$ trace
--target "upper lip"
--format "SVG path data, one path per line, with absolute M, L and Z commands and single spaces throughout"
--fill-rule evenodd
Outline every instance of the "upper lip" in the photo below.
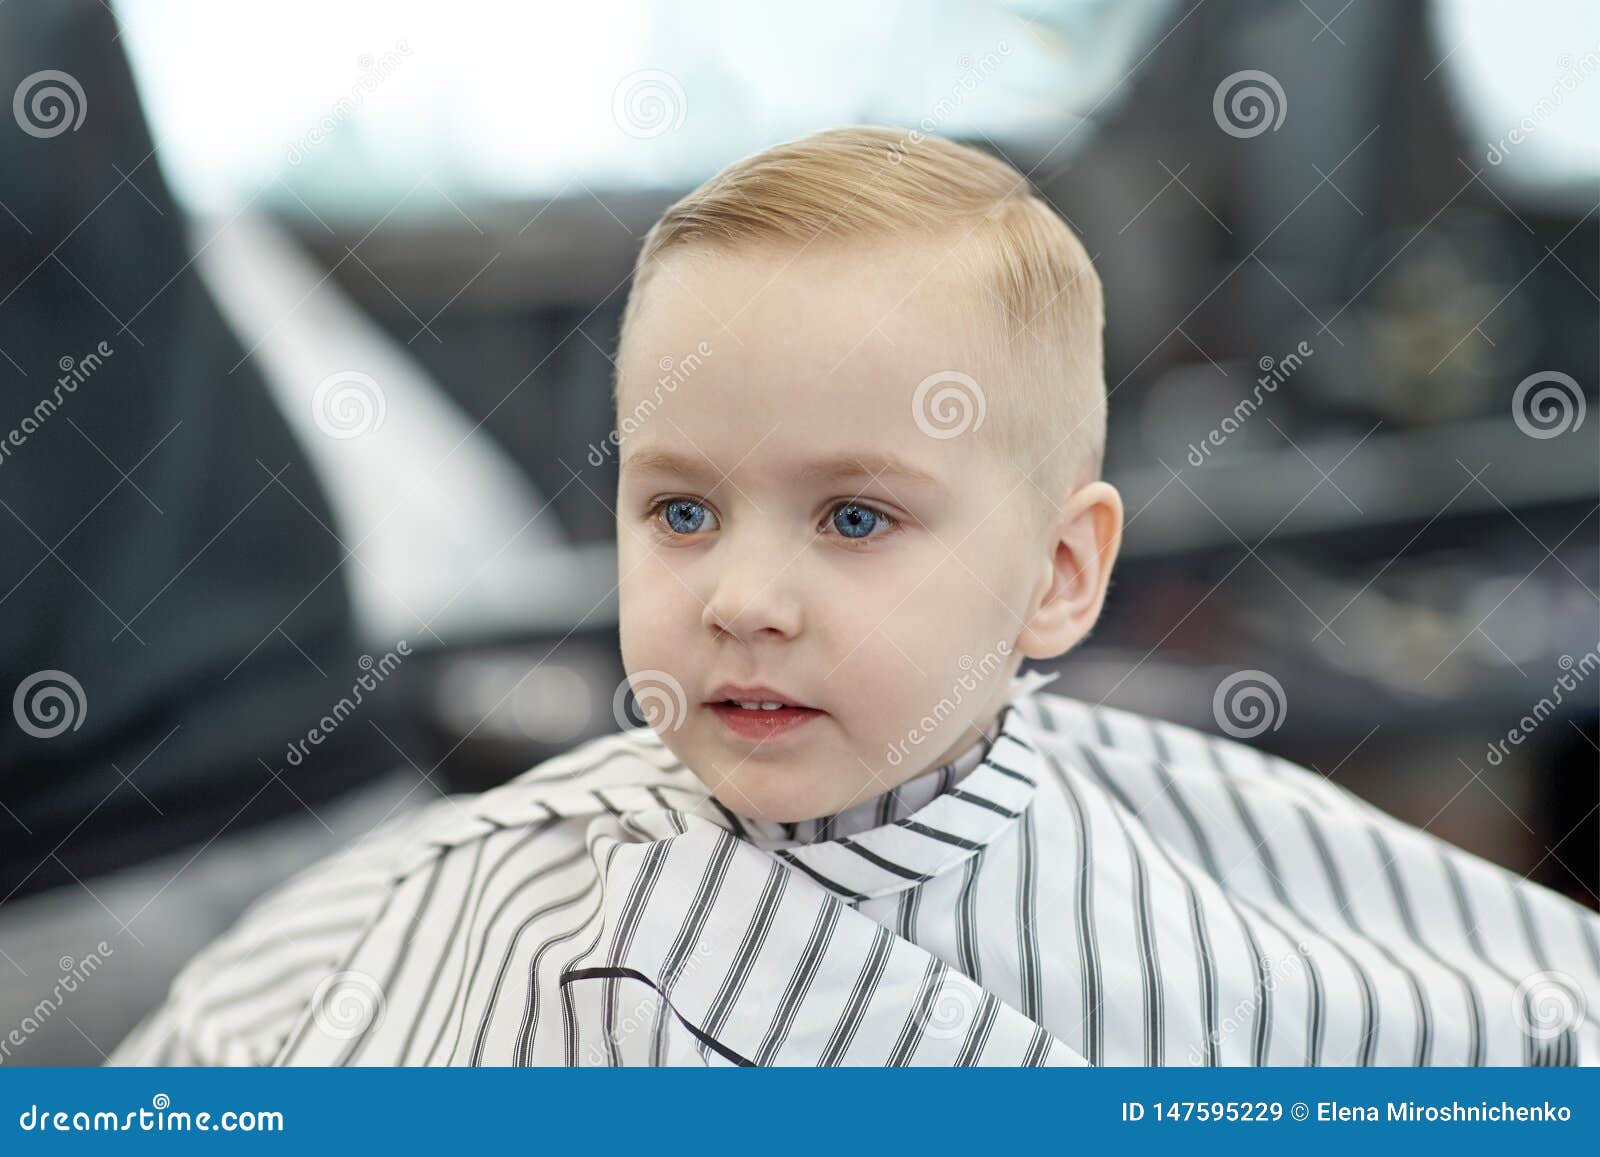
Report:
M 730 700 L 737 702 L 774 702 L 794 707 L 809 708 L 809 706 L 793 696 L 764 685 L 740 685 L 725 683 L 714 689 L 706 702 L 715 703 Z

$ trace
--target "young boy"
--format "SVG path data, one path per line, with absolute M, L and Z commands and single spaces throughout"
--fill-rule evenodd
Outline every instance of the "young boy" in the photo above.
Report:
M 590 742 L 484 795 L 440 800 L 270 894 L 190 966 L 114 1061 L 181 1064 L 1212 1065 L 1577 1063 L 1600 1061 L 1600 916 L 1389 817 L 1315 774 L 1233 742 L 1046 692 L 1020 662 L 1060 657 L 1095 625 L 1121 538 L 1121 500 L 1099 476 L 1105 424 L 1100 283 L 1080 243 L 1012 167 L 934 137 L 859 128 L 821 133 L 739 161 L 672 207 L 646 238 L 623 322 L 617 376 L 621 645 L 630 683 L 651 725 Z

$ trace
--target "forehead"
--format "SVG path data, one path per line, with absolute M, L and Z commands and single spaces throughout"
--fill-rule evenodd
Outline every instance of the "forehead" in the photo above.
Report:
M 759 445 L 742 455 L 733 468 L 738 469 L 754 458 L 771 465 L 778 480 L 802 487 L 813 484 L 880 483 L 886 487 L 906 488 L 914 492 L 948 496 L 951 488 L 935 461 L 923 465 L 915 459 L 878 444 L 866 444 L 853 448 L 790 446 L 761 455 Z M 670 438 L 656 438 L 627 447 L 621 467 L 627 477 L 645 479 L 659 476 L 690 480 L 713 489 L 730 470 L 698 447 Z
M 895 239 L 783 248 L 754 246 L 731 254 L 700 249 L 672 253 L 651 273 L 618 360 L 618 425 L 624 442 L 636 441 L 635 452 L 672 447 L 729 471 L 741 460 L 781 461 L 791 473 L 818 473 L 847 459 L 891 455 L 910 467 L 938 475 L 971 462 L 993 390 L 982 385 L 990 370 L 978 360 L 988 320 L 973 297 L 979 295 L 948 253 L 951 243 L 916 245 Z M 975 408 L 968 432 L 952 437 L 933 437 L 929 408 L 951 401 L 952 390 Z
M 649 347 L 662 338 L 693 331 L 734 344 L 750 342 L 792 354 L 800 348 L 841 356 L 871 339 L 894 347 L 903 338 L 939 338 L 929 356 L 969 357 L 960 344 L 984 295 L 970 276 L 959 236 L 920 239 L 898 235 L 855 239 L 821 238 L 804 245 L 774 242 L 748 243 L 729 249 L 690 245 L 655 261 L 637 303 L 629 345 Z

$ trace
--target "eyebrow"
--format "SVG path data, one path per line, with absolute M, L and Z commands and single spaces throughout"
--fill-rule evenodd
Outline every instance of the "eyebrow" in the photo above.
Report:
M 890 478 L 943 491 L 945 487 L 938 477 L 890 453 L 872 450 L 837 454 L 807 463 L 794 472 L 795 480 L 805 482 L 839 482 L 859 479 Z M 694 477 L 719 476 L 720 472 L 703 456 L 686 454 L 668 449 L 646 449 L 622 458 L 619 469 L 623 473 L 658 473 Z

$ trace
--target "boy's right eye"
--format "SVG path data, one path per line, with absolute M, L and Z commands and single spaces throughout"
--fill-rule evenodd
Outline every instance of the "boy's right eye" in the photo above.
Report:
M 691 535 L 707 529 L 715 529 L 715 515 L 702 503 L 693 500 L 679 499 L 669 499 L 657 504 L 652 514 L 663 520 L 672 533 L 682 535 Z M 707 527 L 708 520 L 714 525 Z

